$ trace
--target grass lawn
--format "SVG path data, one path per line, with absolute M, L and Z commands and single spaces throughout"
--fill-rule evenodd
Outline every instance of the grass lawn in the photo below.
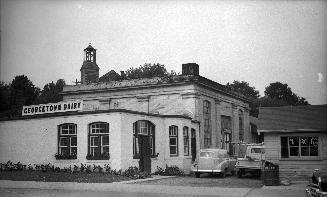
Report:
M 31 181 L 54 182 L 73 182 L 96 183 L 107 183 L 131 180 L 130 178 L 123 176 L 118 176 L 105 173 L 86 173 L 82 172 L 78 173 L 56 172 L 48 171 L 49 172 L 35 171 L 0 171 L 0 180 L 26 181 Z

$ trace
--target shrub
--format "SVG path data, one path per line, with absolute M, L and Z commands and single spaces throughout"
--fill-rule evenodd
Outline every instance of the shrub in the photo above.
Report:
M 72 173 L 73 172 L 71 166 L 67 167 L 64 167 L 63 172 L 70 173 Z
M 81 162 L 80 172 L 85 172 L 86 170 L 86 164 L 82 164 Z
M 62 170 L 58 167 L 55 167 L 54 170 L 54 172 L 60 172 Z
M 87 165 L 85 170 L 87 174 L 88 173 L 91 173 L 92 172 L 92 168 L 91 165 Z
M 33 171 L 34 170 L 32 165 L 30 163 L 27 168 L 28 168 L 28 171 Z
M 154 173 L 155 175 L 170 176 L 180 176 L 184 175 L 184 172 L 183 171 L 178 168 L 180 167 L 174 166 L 168 166 L 167 164 L 165 170 L 161 169 L 163 168 L 157 167 L 157 171 Z
M 122 175 L 123 175 L 130 178 L 135 179 L 143 179 L 151 176 L 149 175 L 151 174 L 144 172 L 140 172 L 138 168 L 134 166 L 135 167 L 130 167 L 123 172 Z
M 104 166 L 105 172 L 110 174 L 111 172 L 111 168 L 109 164 L 105 164 Z
M 35 168 L 33 168 L 37 171 L 40 171 L 41 169 L 41 165 L 37 164 L 34 164 Z
M 72 173 L 73 172 L 74 173 L 78 173 L 79 171 L 79 167 L 76 165 L 74 165 Z
M 103 172 L 103 168 L 99 165 L 97 165 L 93 164 L 93 172 L 99 172 L 99 173 Z

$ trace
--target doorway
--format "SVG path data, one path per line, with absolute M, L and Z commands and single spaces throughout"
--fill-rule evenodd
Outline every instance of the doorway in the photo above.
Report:
M 139 141 L 138 139 L 139 145 L 140 154 L 139 167 L 140 171 L 144 172 L 151 173 L 151 152 L 149 140 L 149 136 L 143 135 L 139 135 Z
M 139 170 L 143 172 L 151 173 L 151 157 L 155 156 L 155 128 L 153 124 L 149 121 L 145 120 L 141 120 L 136 122 L 133 124 L 133 158 L 138 159 L 139 159 Z

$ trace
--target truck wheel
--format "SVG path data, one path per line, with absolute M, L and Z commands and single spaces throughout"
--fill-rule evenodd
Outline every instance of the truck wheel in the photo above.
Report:
M 200 178 L 200 173 L 196 172 L 195 175 L 196 178 Z
M 238 178 L 241 178 L 242 176 L 242 170 L 241 169 L 237 171 L 239 172 L 237 172 Z

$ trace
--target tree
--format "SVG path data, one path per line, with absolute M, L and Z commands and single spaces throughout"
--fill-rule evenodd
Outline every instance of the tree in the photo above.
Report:
M 39 94 L 39 88 L 34 86 L 34 84 L 29 80 L 27 76 L 21 75 L 15 77 L 10 85 L 10 96 L 9 100 L 10 106 L 10 111 L 6 112 L 7 116 L 13 117 L 17 116 L 21 116 L 21 112 L 23 104 L 24 105 L 30 105 L 35 103 L 35 101 Z
M 242 81 L 241 82 L 236 80 L 234 80 L 233 83 L 227 83 L 226 86 L 233 91 L 240 93 L 247 97 L 254 99 L 260 98 L 259 91 L 255 90 L 255 87 L 251 87 L 248 82 Z
M 38 87 L 35 87 L 33 83 L 29 80 L 27 76 L 21 75 L 20 76 L 16 76 L 12 82 L 10 88 L 11 86 L 11 96 L 10 94 L 11 100 L 11 105 L 29 105 L 33 104 L 35 100 L 38 96 L 40 91 Z
M 6 111 L 6 110 L 10 109 L 10 85 L 5 83 L 1 81 L 0 82 L 0 112 Z
M 245 96 L 251 100 L 250 104 L 249 102 L 250 110 L 250 115 L 255 116 L 257 116 L 258 112 L 258 108 L 257 101 L 260 96 L 259 93 L 259 91 L 254 88 L 256 87 L 251 87 L 248 82 L 242 81 L 241 82 L 236 80 L 234 80 L 233 83 L 228 83 L 227 82 L 226 87 L 233 91 L 237 92 Z
M 55 103 L 61 101 L 62 101 L 62 97 L 59 93 L 63 90 L 64 85 L 65 87 L 65 83 L 64 79 L 60 79 L 55 83 L 53 82 L 46 84 L 41 92 L 39 97 L 38 97 L 36 102 L 39 104 L 48 103 Z
M 156 64 L 145 63 L 144 65 L 141 65 L 137 68 L 133 68 L 133 67 L 125 71 L 126 77 L 126 78 L 131 79 L 145 78 L 160 77 L 168 76 L 172 75 L 176 75 L 177 74 L 173 71 L 170 72 L 172 73 L 168 73 L 164 65 L 158 63 Z
M 278 82 L 274 82 L 276 83 L 272 83 L 267 87 L 266 87 L 264 92 L 266 96 L 274 100 L 281 100 L 287 102 L 288 105 L 306 105 L 310 104 L 306 100 L 305 98 L 297 96 L 296 94 L 292 92 L 291 88 L 286 84 L 285 84 Z

